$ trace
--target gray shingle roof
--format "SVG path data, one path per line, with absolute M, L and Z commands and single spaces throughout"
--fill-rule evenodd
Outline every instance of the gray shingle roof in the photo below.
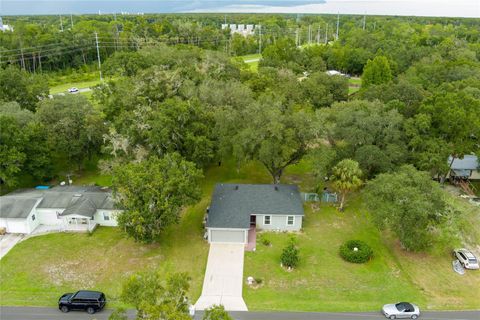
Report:
M 91 218 L 93 217 L 97 209 L 97 207 L 90 198 L 83 196 L 76 196 L 72 199 L 72 203 L 59 215 L 63 216 L 74 215 L 78 215 Z
M 0 217 L 9 218 L 26 218 L 40 198 L 41 200 L 37 208 L 65 209 L 63 215 L 76 214 L 92 217 L 97 209 L 114 210 L 115 206 L 109 189 L 93 186 L 88 186 L 84 187 L 78 186 L 58 186 L 47 190 L 25 189 L 17 190 L 4 196 L 0 197 Z
M 473 155 L 466 155 L 462 158 L 464 159 L 455 158 L 452 164 L 451 169 L 454 170 L 474 170 L 479 169 L 480 165 L 477 156 Z M 448 164 L 450 164 L 453 156 L 449 156 L 448 160 Z
M 33 198 L 18 196 L 10 196 L 6 197 L 0 197 L 0 217 L 5 218 L 26 218 L 32 210 L 39 199 L 37 198 Z
M 250 214 L 265 215 L 304 215 L 303 205 L 297 185 L 273 185 L 251 184 L 216 184 L 208 214 L 207 227 L 216 228 L 243 228 L 248 229 L 250 225 Z

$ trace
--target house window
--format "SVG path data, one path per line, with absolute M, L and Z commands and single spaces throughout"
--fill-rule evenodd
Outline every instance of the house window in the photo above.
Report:
M 290 226 L 294 225 L 295 219 L 295 217 L 293 216 L 287 216 L 287 225 Z
M 103 217 L 105 221 L 106 221 L 110 220 L 110 217 L 108 213 L 104 212 L 103 213 Z
M 34 213 L 32 216 L 32 221 L 35 221 L 36 218 Z
M 270 225 L 271 223 L 271 216 L 264 216 L 264 225 Z

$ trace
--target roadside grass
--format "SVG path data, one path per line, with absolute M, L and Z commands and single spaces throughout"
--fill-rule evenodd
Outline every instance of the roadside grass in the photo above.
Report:
M 89 88 L 97 85 L 101 83 L 99 79 L 95 79 L 95 80 L 82 81 L 74 82 L 69 82 L 50 87 L 50 94 L 67 93 L 68 93 L 68 89 L 73 87 L 82 88 Z

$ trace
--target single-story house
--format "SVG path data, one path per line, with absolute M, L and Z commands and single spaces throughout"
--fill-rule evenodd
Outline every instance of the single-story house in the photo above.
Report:
M 448 160 L 448 164 L 451 165 L 450 178 L 459 179 L 480 180 L 480 165 L 477 155 L 465 155 L 462 159 L 458 158 L 454 158 L 452 163 L 452 156 L 449 156 Z
M 92 231 L 97 225 L 108 226 L 117 226 L 116 216 L 121 210 L 115 208 L 111 193 L 108 189 L 94 186 L 57 186 L 46 190 L 31 189 L 19 190 L 0 197 L 0 227 L 5 227 L 7 232 L 29 234 L 41 226 L 50 226 L 52 230 L 67 231 Z
M 216 184 L 210 205 L 207 211 L 206 225 L 208 242 L 213 243 L 248 243 L 248 232 L 255 232 L 255 229 L 277 231 L 297 231 L 301 229 L 304 216 L 303 204 L 298 187 L 294 185 L 240 184 Z

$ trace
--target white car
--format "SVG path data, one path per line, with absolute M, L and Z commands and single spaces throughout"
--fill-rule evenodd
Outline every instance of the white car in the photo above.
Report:
M 394 304 L 388 304 L 384 305 L 382 309 L 382 313 L 389 319 L 402 319 L 400 318 L 416 319 L 420 316 L 420 312 L 419 307 L 413 304 L 406 302 L 401 302 Z
M 75 93 L 79 91 L 79 89 L 75 87 L 71 87 L 73 88 L 69 88 L 68 91 L 70 93 Z
M 461 249 L 455 249 L 453 253 L 455 258 L 457 258 L 464 267 L 466 269 L 478 269 L 480 268 L 478 260 L 470 251 L 464 248 L 459 248 Z

